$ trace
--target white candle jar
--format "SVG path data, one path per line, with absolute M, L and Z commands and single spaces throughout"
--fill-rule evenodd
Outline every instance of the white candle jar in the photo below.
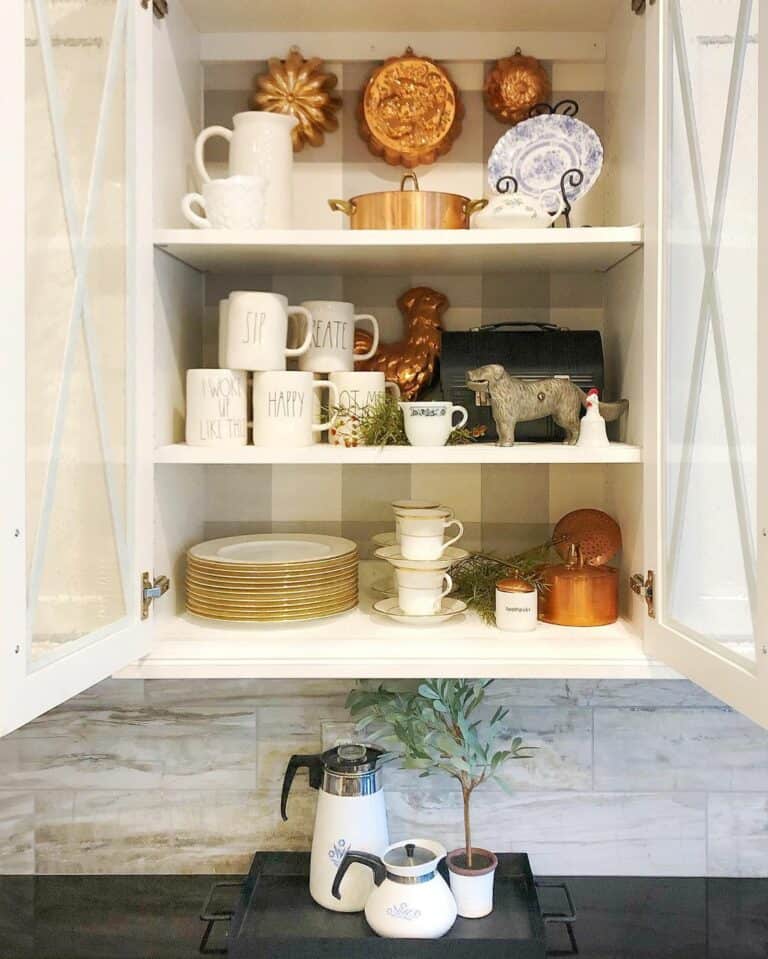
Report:
M 496 625 L 500 630 L 515 632 L 525 632 L 534 630 L 537 624 L 538 614 L 538 595 L 536 587 L 526 581 L 515 578 L 500 580 L 496 585 Z

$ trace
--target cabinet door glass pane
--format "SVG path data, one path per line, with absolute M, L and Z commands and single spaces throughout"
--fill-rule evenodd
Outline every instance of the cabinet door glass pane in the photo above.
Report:
M 664 528 L 666 552 L 663 611 L 667 624 L 740 660 L 755 660 L 757 433 L 757 217 L 756 196 L 758 165 L 758 3 L 747 0 L 669 0 L 671 59 L 667 168 L 665 376 L 666 391 Z
M 127 314 L 126 305 L 128 254 L 126 211 L 126 0 L 26 0 L 26 308 L 28 608 L 30 668 L 36 668 L 88 642 L 124 620 L 129 609 L 128 578 L 130 568 L 129 459 Z

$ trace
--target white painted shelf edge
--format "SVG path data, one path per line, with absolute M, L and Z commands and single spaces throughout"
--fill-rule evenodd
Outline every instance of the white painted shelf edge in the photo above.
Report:
M 314 273 L 367 271 L 377 273 L 429 270 L 442 274 L 460 272 L 470 273 L 525 269 L 605 272 L 643 246 L 643 227 L 635 225 L 623 227 L 590 227 L 529 230 L 354 230 L 346 229 L 233 231 L 185 229 L 159 229 L 154 234 L 155 246 L 200 271 L 224 271 L 246 267 L 252 270 Z
M 456 446 L 434 447 L 397 446 L 344 448 L 323 444 L 287 449 L 247 446 L 225 449 L 214 447 L 200 447 L 177 444 L 158 447 L 155 452 L 155 462 L 159 464 L 256 464 L 265 465 L 298 464 L 302 465 L 325 464 L 329 465 L 400 464 L 545 464 L 642 463 L 642 447 L 613 442 L 608 448 L 593 449 L 570 446 L 560 443 L 519 443 L 512 447 L 500 447 L 494 444 L 477 443 Z
M 149 655 L 115 674 L 124 678 L 380 678 L 435 676 L 447 677 L 470 676 L 509 678 L 676 678 L 677 673 L 645 656 L 639 634 L 623 619 L 610 626 L 587 629 L 569 628 L 539 624 L 535 632 L 524 634 L 503 633 L 482 623 L 476 615 L 467 613 L 445 623 L 429 627 L 395 625 L 371 611 L 372 600 L 368 584 L 385 570 L 384 564 L 365 560 L 361 565 L 361 605 L 357 609 L 328 620 L 296 625 L 223 624 L 183 614 L 157 624 L 154 646 Z

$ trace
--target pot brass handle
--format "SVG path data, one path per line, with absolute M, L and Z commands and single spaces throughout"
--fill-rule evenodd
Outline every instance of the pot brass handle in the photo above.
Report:
M 479 199 L 474 199 L 467 202 L 465 214 L 468 218 L 474 213 L 483 209 L 488 205 L 489 201 L 487 198 L 481 198 Z
M 342 212 L 351 218 L 356 210 L 356 205 L 353 200 L 333 199 L 329 199 L 328 204 L 331 210 L 335 212 Z
M 403 175 L 400 182 L 400 192 L 406 192 L 406 183 L 410 182 L 412 186 L 412 190 L 417 192 L 420 191 L 420 187 L 417 176 L 414 172 L 410 171 Z

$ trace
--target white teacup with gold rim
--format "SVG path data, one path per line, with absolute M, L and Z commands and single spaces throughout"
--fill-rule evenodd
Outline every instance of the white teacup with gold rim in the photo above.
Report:
M 405 613 L 411 615 L 428 615 L 438 612 L 441 607 L 442 599 L 450 593 L 453 587 L 452 579 L 448 573 L 432 573 L 416 574 L 408 579 L 408 571 L 402 570 L 397 570 L 398 594 L 398 603 L 401 610 Z M 406 581 L 411 584 L 406 586 Z
M 463 534 L 463 525 L 457 520 L 452 520 L 446 523 L 439 521 L 436 529 L 429 528 L 415 533 L 412 525 L 406 526 L 410 521 L 404 519 L 401 524 L 399 545 L 403 558 L 413 560 L 432 560 L 439 559 L 447 548 L 460 539 Z M 444 541 L 444 529 L 452 525 L 456 525 L 460 531 L 452 538 Z M 425 521 L 425 526 L 436 521 Z
M 405 509 L 395 507 L 395 542 L 399 544 L 402 531 L 402 523 L 411 520 L 436 520 L 443 523 L 454 519 L 454 510 L 448 507 L 435 506 L 431 507 L 416 507 Z M 425 526 L 410 524 L 411 532 L 424 532 Z M 438 530 L 438 526 L 434 525 L 429 529 Z

